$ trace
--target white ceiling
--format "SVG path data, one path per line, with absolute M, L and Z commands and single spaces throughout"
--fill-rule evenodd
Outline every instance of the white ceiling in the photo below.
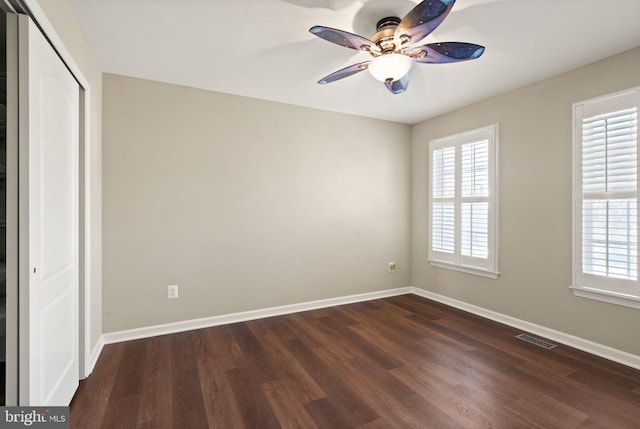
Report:
M 487 46 L 484 55 L 478 60 L 455 64 L 415 64 L 410 73 L 411 82 L 406 93 L 394 95 L 365 71 L 325 86 L 316 84 L 317 80 L 338 69 L 370 58 L 368 54 L 344 48 L 313 36 L 307 30 L 314 25 L 322 25 L 353 32 L 368 38 L 372 36 L 378 19 L 391 15 L 403 17 L 419 0 L 69 0 L 104 71 L 250 97 L 411 124 L 511 89 L 567 71 L 640 45 L 640 0 L 458 0 L 449 16 L 424 42 L 453 41 L 470 42 Z

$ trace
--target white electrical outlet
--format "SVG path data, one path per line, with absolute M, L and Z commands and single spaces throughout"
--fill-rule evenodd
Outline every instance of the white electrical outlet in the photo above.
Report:
M 390 262 L 388 265 L 388 271 L 391 273 L 395 272 L 397 270 L 397 266 L 396 266 L 395 262 Z
M 178 298 L 179 294 L 178 295 L 178 290 L 179 286 L 177 285 L 169 285 L 168 288 L 168 299 Z

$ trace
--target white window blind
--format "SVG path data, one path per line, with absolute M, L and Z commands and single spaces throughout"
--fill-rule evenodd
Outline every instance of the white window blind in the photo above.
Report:
M 637 200 L 638 180 L 638 114 L 640 98 L 640 90 L 631 91 L 612 95 L 574 105 L 574 151 L 576 158 L 575 178 L 576 192 L 574 215 L 574 290 L 587 290 L 609 296 L 607 300 L 640 297 L 638 285 L 638 204 Z
M 587 273 L 636 280 L 637 276 L 637 203 L 636 199 L 637 185 L 637 110 L 633 108 L 582 119 L 582 143 L 583 229 L 583 271 Z
M 488 258 L 489 236 L 489 216 L 489 160 L 488 141 L 483 141 L 465 144 L 461 145 L 461 255 L 482 258 Z
M 461 251 L 462 255 L 481 258 L 488 258 L 488 247 L 489 242 L 488 237 L 488 202 L 461 203 Z
M 430 142 L 431 173 L 430 202 L 430 230 L 431 238 L 430 243 L 429 260 L 434 264 L 493 277 L 497 276 L 496 227 L 495 205 L 497 200 L 495 185 L 497 172 L 496 167 L 497 124 L 491 126 L 436 140 Z
M 456 188 L 455 183 L 455 147 L 446 147 L 434 151 L 432 165 L 433 189 L 432 224 L 433 226 L 432 237 L 433 248 L 438 251 L 452 254 L 455 249 L 455 208 L 454 201 Z

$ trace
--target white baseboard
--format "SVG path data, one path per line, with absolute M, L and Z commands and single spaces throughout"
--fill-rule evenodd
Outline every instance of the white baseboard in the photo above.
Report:
M 506 315 L 483 308 L 415 287 L 411 287 L 411 293 L 435 301 L 469 312 L 494 321 L 538 335 L 557 342 L 586 352 L 624 365 L 640 370 L 640 356 L 629 353 L 582 338 Z
M 104 345 L 114 343 L 222 325 L 293 313 L 341 305 L 378 299 L 410 293 L 460 309 L 464 311 L 520 329 L 612 361 L 640 370 L 640 356 L 626 352 L 588 340 L 477 306 L 415 287 L 400 288 L 327 299 L 216 316 L 107 333 L 103 334 L 93 351 L 89 368 L 91 372 Z
M 177 322 L 108 333 L 103 334 L 104 344 L 108 344 L 168 334 L 252 320 L 293 313 L 341 305 L 372 300 L 411 293 L 412 287 L 400 288 L 341 297 L 318 300 L 301 303 L 235 313 Z
M 104 340 L 104 335 L 101 335 L 98 340 L 96 344 L 92 350 L 90 355 L 87 368 L 85 370 L 84 378 L 88 377 L 93 371 L 104 346 L 105 345 Z

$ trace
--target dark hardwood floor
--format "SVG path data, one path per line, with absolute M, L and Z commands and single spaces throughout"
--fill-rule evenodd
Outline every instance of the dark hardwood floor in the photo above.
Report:
M 116 344 L 106 345 L 92 375 L 81 383 L 71 405 L 71 427 L 81 429 L 171 428 L 182 429 L 217 428 L 327 428 L 331 429 L 362 428 L 601 428 L 605 429 L 640 428 L 640 372 L 561 345 L 549 351 L 514 338 L 520 331 L 410 294 L 390 298 Z

